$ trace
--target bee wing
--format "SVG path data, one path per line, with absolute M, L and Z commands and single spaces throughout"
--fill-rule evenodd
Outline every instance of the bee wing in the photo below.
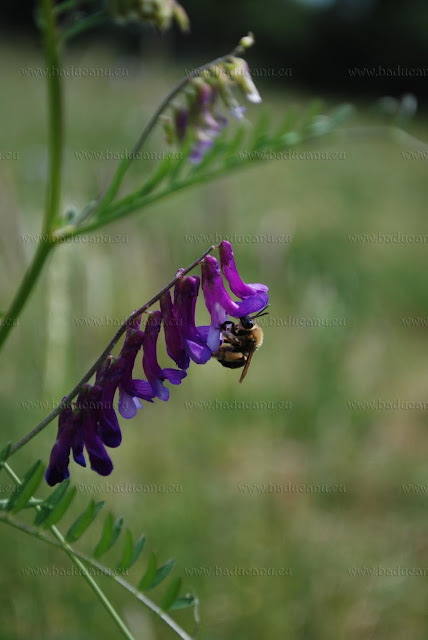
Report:
M 246 361 L 241 375 L 238 383 L 242 383 L 247 373 L 253 356 L 256 350 L 256 348 L 254 345 L 249 352 L 248 356 Z

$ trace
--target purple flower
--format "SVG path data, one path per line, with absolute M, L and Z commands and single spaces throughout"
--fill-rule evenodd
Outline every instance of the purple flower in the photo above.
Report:
M 142 406 L 140 399 L 151 402 L 154 395 L 150 383 L 144 380 L 132 378 L 132 373 L 137 355 L 144 342 L 145 337 L 144 332 L 133 328 L 129 328 L 118 360 L 120 363 L 117 368 L 120 369 L 119 392 L 119 403 L 118 407 L 120 415 L 127 419 L 133 418 Z
M 190 155 L 190 161 L 195 164 L 199 163 L 202 159 L 204 155 L 212 146 L 215 138 L 221 131 L 227 122 L 226 118 L 220 114 L 213 112 L 218 98 L 218 89 L 204 81 L 201 77 L 193 80 L 193 87 L 196 88 L 196 93 L 189 98 L 189 110 L 188 125 L 192 127 L 195 135 L 195 143 Z M 177 136 L 180 141 L 180 129 L 177 128 Z
M 73 411 L 72 406 L 68 406 L 59 413 L 57 438 L 51 452 L 49 463 L 45 473 L 46 482 L 51 486 L 61 482 L 65 479 L 69 477 L 69 462 L 70 450 L 72 450 L 75 461 L 82 466 L 86 465 L 83 453 L 83 438 L 81 430 L 82 422 L 81 411 Z
M 106 362 L 97 373 L 95 385 L 101 389 L 99 414 L 98 414 L 100 434 L 102 440 L 105 445 L 115 449 L 121 444 L 122 436 L 116 413 L 114 407 L 114 397 L 125 370 L 125 361 L 118 359 L 114 359 L 110 356 Z
M 207 255 L 202 263 L 202 286 L 206 305 L 211 317 L 211 321 L 207 339 L 207 343 L 213 353 L 217 351 L 220 345 L 221 335 L 221 326 L 226 320 L 228 315 L 240 318 L 259 311 L 265 307 L 268 301 L 268 296 L 266 292 L 256 292 L 245 298 L 242 302 L 238 303 L 232 300 L 224 285 L 217 260 L 213 256 Z
M 207 340 L 209 328 L 204 326 L 196 327 L 195 322 L 195 308 L 199 290 L 200 280 L 197 276 L 188 276 L 180 278 L 175 286 L 174 295 L 174 311 L 176 318 L 180 325 L 181 342 L 186 352 L 195 363 L 200 364 L 204 364 L 210 359 L 212 354 L 210 349 L 207 344 Z
M 182 379 L 187 375 L 185 371 L 178 370 L 170 368 L 161 369 L 157 360 L 156 347 L 162 319 L 162 315 L 160 311 L 153 311 L 148 314 L 148 318 L 145 329 L 145 336 L 143 358 L 143 367 L 144 371 L 153 391 L 153 395 L 164 401 L 169 400 L 169 389 L 162 384 L 166 379 L 172 384 L 176 385 L 180 384 Z
M 174 117 L 175 132 L 179 142 L 183 142 L 186 137 L 188 130 L 188 111 L 184 106 L 180 106 L 175 110 Z
M 182 321 L 179 315 L 174 315 L 174 308 L 169 290 L 160 298 L 160 305 L 163 321 L 165 339 L 167 352 L 169 356 L 177 365 L 181 369 L 185 371 L 188 367 L 191 360 L 182 345 L 181 333 L 179 325 Z
M 265 307 L 268 303 L 268 287 L 262 283 L 245 284 L 242 280 L 237 270 L 231 244 L 227 241 L 222 241 L 219 247 L 221 270 L 227 281 L 231 290 L 235 295 L 244 300 L 251 298 L 254 300 L 254 296 L 258 296 L 260 301 L 261 308 Z M 253 312 L 248 312 L 246 315 Z
M 102 389 L 97 386 L 92 386 L 86 385 L 79 394 L 77 404 L 83 404 L 82 414 L 83 416 L 82 424 L 83 428 L 83 440 L 89 458 L 91 469 L 103 476 L 109 475 L 113 469 L 113 464 L 105 448 L 98 426 L 98 421 L 100 410 L 100 404 L 102 393 Z
M 45 474 L 45 479 L 51 487 L 69 477 L 69 462 L 70 450 L 72 450 L 74 461 L 85 468 L 86 463 L 83 451 L 85 446 L 90 462 L 91 468 L 101 475 L 109 475 L 114 468 L 103 443 L 99 422 L 101 415 L 101 404 L 102 388 L 96 385 L 92 387 L 86 384 L 80 391 L 74 408 L 66 407 L 59 415 L 57 439 L 51 452 L 49 464 Z

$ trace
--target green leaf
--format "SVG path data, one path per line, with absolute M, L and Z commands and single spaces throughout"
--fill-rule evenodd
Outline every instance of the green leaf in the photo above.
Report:
M 71 526 L 66 535 L 66 542 L 74 542 L 78 540 L 92 523 L 94 521 L 105 502 L 96 503 L 92 500 L 85 511 L 79 516 Z
M 178 610 L 190 607 L 195 605 L 196 600 L 194 596 L 190 595 L 182 597 L 176 599 L 169 608 L 169 611 Z
M 10 511 L 15 514 L 23 508 L 37 489 L 43 477 L 45 467 L 39 459 L 32 466 L 25 475 L 21 484 L 10 498 L 7 507 L 7 511 Z
M 156 575 L 157 571 L 156 569 L 157 565 L 157 561 L 156 556 L 153 552 L 151 552 L 148 563 L 147 569 L 143 577 L 138 586 L 138 590 L 143 591 L 149 588 L 153 581 Z
M 191 152 L 194 145 L 195 137 L 192 133 L 189 133 L 180 148 L 181 156 L 170 165 L 170 169 L 168 173 L 169 184 L 174 184 L 178 179 L 179 175 L 184 167 L 188 169 L 189 167 L 189 157 Z
M 308 133 L 308 129 L 316 116 L 318 116 L 322 111 L 324 104 L 323 100 L 316 99 L 310 103 L 305 113 L 304 114 L 299 126 L 299 132 L 304 135 Z
M 281 138 L 284 134 L 288 133 L 293 130 L 296 126 L 298 119 L 299 112 L 296 107 L 291 107 L 287 112 L 276 134 L 276 138 Z
M 134 547 L 130 564 L 129 563 L 128 568 L 134 564 L 138 559 L 144 547 L 145 543 L 145 536 L 141 535 L 138 539 L 134 546 Z
M 348 120 L 355 112 L 354 106 L 348 103 L 344 103 L 331 111 L 329 115 L 335 126 L 337 126 Z
M 131 532 L 128 529 L 125 533 L 125 542 L 121 561 L 117 567 L 119 571 L 123 571 L 131 567 L 138 559 L 144 547 L 145 541 L 145 536 L 141 535 L 134 546 Z
M 263 147 L 270 137 L 268 132 L 270 123 L 270 118 L 268 112 L 264 111 L 261 115 L 254 129 L 252 151 L 257 150 Z
M 77 493 L 77 489 L 73 486 L 69 491 L 65 493 L 61 499 L 52 510 L 50 514 L 44 522 L 42 527 L 46 528 L 54 525 L 61 520 L 71 503 Z
M 9 442 L 1 449 L 0 454 L 0 469 L 2 465 L 2 463 L 6 461 L 9 455 L 9 454 L 12 444 L 13 443 Z
M 161 603 L 161 607 L 164 611 L 168 611 L 172 605 L 175 601 L 179 593 L 181 586 L 181 581 L 182 583 L 181 577 L 176 577 L 171 583 Z
M 234 136 L 230 141 L 226 148 L 226 152 L 225 157 L 226 160 L 234 156 L 235 156 L 245 137 L 247 133 L 247 128 L 244 124 L 240 124 L 238 127 L 236 132 Z
M 302 139 L 299 133 L 292 131 L 290 131 L 282 136 L 281 141 L 281 147 L 290 148 L 288 147 L 293 147 L 301 143 Z
M 133 547 L 133 539 L 132 534 L 128 528 L 125 532 L 125 540 L 121 559 L 116 569 L 120 572 L 124 571 L 129 568 L 132 559 Z
M 152 581 L 148 587 L 146 587 L 146 590 L 150 590 L 153 589 L 161 583 L 169 574 L 172 570 L 175 565 L 175 560 L 171 559 L 157 570 L 154 577 Z
M 98 558 L 110 549 L 116 542 L 121 532 L 124 521 L 122 517 L 119 518 L 114 521 L 113 516 L 109 513 L 106 517 L 101 537 L 93 553 L 94 557 Z
M 40 526 L 46 519 L 51 513 L 53 508 L 60 501 L 67 490 L 70 483 L 69 478 L 60 483 L 47 499 L 42 503 L 40 509 L 37 514 L 34 523 L 35 526 Z

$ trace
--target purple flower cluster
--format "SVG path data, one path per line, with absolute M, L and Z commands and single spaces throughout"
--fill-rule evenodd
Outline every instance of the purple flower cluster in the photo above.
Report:
M 120 446 L 122 435 L 114 404 L 115 397 L 118 392 L 118 411 L 123 418 L 130 419 L 143 407 L 142 401 L 153 402 L 155 398 L 165 401 L 169 400 L 169 389 L 165 384 L 179 385 L 186 376 L 190 361 L 204 365 L 218 349 L 222 339 L 221 325 L 230 317 L 240 318 L 262 310 L 268 303 L 268 288 L 262 284 L 247 284 L 242 281 L 235 264 L 232 248 L 229 242 L 223 241 L 219 246 L 220 266 L 215 257 L 208 254 L 201 263 L 203 296 L 210 316 L 210 325 L 196 327 L 195 312 L 200 286 L 200 277 L 183 275 L 176 281 L 173 300 L 168 290 L 160 299 L 160 310 L 148 312 L 144 330 L 140 328 L 141 316 L 133 320 L 128 327 L 122 348 L 117 358 L 109 357 L 98 370 L 94 384 L 82 387 L 74 404 L 63 409 L 59 416 L 57 438 L 52 450 L 45 478 L 51 487 L 68 477 L 70 452 L 78 465 L 86 466 L 85 449 L 92 469 L 102 476 L 109 475 L 114 467 L 105 447 L 114 448 Z M 167 354 L 178 368 L 161 368 L 157 358 L 157 344 L 162 325 L 164 332 Z M 146 379 L 133 378 L 133 374 L 137 357 L 142 352 L 142 367 Z M 234 301 L 225 287 L 222 274 L 226 280 L 232 292 L 240 300 Z
M 242 119 L 246 107 L 241 106 L 232 91 L 236 86 L 251 103 L 261 103 L 261 97 L 252 79 L 248 65 L 244 59 L 235 56 L 231 56 L 224 61 L 207 69 L 189 82 L 185 95 L 187 104 L 175 107 L 172 118 L 164 118 L 164 126 L 169 143 L 176 143 L 180 146 L 191 135 L 192 145 L 189 159 L 194 164 L 198 164 L 202 159 L 204 155 L 212 146 L 215 139 L 226 125 L 228 121 L 220 109 L 221 102 L 234 118 Z

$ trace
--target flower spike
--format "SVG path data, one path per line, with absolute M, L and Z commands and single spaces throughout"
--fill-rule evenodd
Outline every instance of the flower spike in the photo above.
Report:
M 86 466 L 84 450 L 88 456 L 91 469 L 103 476 L 109 475 L 114 468 L 106 447 L 115 448 L 121 444 L 122 436 L 114 402 L 117 391 L 119 395 L 118 409 L 121 416 L 127 419 L 134 417 L 142 406 L 141 401 L 153 402 L 155 397 L 167 402 L 170 392 L 163 382 L 178 385 L 184 379 L 191 360 L 197 364 L 206 364 L 217 353 L 222 342 L 230 346 L 232 333 L 224 328 L 224 324 L 230 317 L 239 318 L 242 326 L 246 327 L 253 318 L 245 318 L 251 314 L 261 312 L 268 303 L 268 287 L 262 283 L 246 284 L 239 275 L 230 243 L 224 240 L 218 247 L 213 247 L 186 269 L 179 270 L 174 280 L 154 299 L 160 301 L 160 310 L 148 312 L 145 328 L 141 330 L 141 315 L 153 302 L 143 306 L 122 325 L 119 336 L 127 332 L 118 358 L 102 356 L 83 380 L 88 380 L 90 373 L 97 371 L 93 386 L 82 381 L 76 402 L 58 412 L 58 432 L 45 475 L 47 482 L 51 487 L 69 477 L 70 452 L 78 465 Z M 202 274 L 202 287 L 205 303 L 211 317 L 209 326 L 196 326 L 195 314 L 200 285 L 200 277 L 186 274 L 200 263 Z M 157 343 L 163 322 L 167 353 L 179 368 L 161 368 L 157 359 Z M 133 378 L 136 357 L 143 350 L 142 365 L 147 380 Z M 199 97 L 201 108 L 209 108 L 213 94 L 204 87 Z M 214 126 L 208 113 L 200 114 L 207 126 Z M 221 269 L 217 260 L 209 253 L 215 248 L 219 249 Z M 225 287 L 223 276 L 238 299 L 234 300 Z M 235 365 L 240 356 L 243 365 L 250 356 L 244 353 L 235 358 Z M 111 349 L 117 343 L 117 334 L 110 343 Z M 175 284 L 173 301 L 169 290 Z M 63 399 L 69 403 L 74 396 L 70 395 Z M 256 347 L 263 341 L 260 335 Z

